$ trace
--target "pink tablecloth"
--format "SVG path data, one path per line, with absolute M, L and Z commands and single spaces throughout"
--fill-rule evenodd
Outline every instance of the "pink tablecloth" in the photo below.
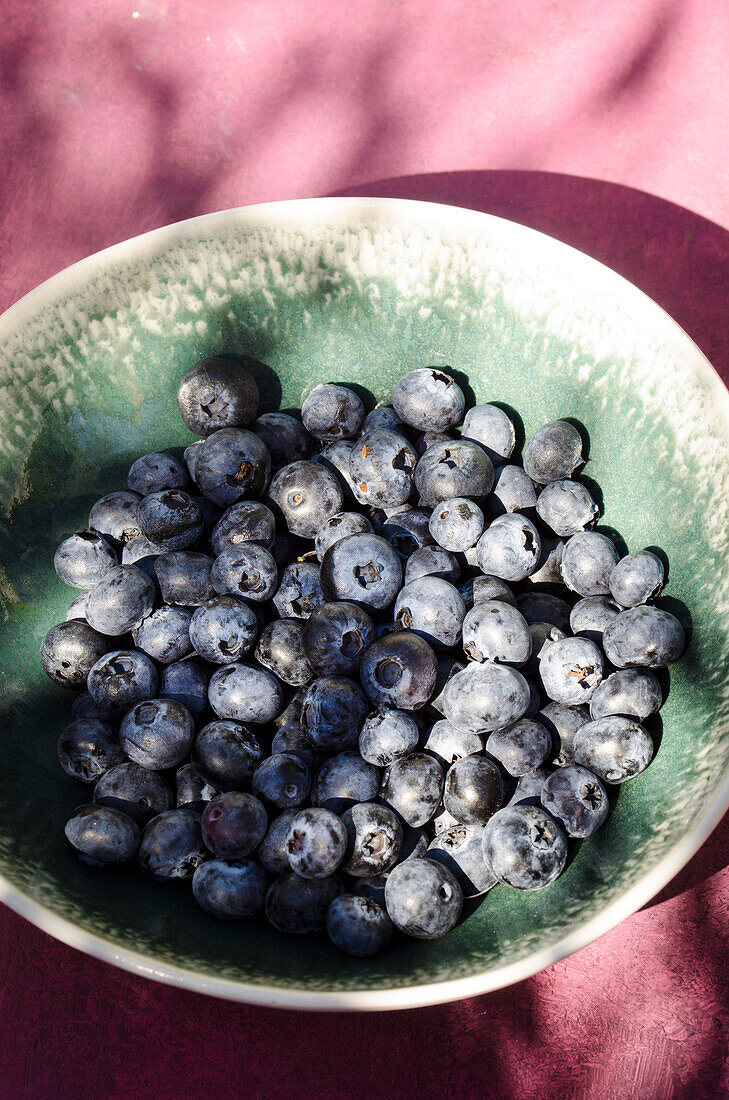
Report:
M 512 3 L 362 0 L 356 6 L 299 0 L 193 3 L 189 0 L 44 0 L 5 0 L 0 30 L 1 138 L 0 309 L 72 261 L 115 242 L 179 218 L 251 202 L 328 193 L 393 194 L 478 207 L 542 228 L 609 263 L 648 291 L 679 320 L 729 380 L 726 292 L 729 282 L 728 69 L 729 13 L 713 0 L 538 0 Z M 166 988 L 113 969 L 62 946 L 5 910 L 0 911 L 1 1095 L 36 1098 L 301 1096 L 690 1098 L 729 1095 L 727 915 L 729 909 L 728 820 L 656 902 L 576 956 L 509 990 L 458 1004 L 396 1015 L 320 1016 L 251 1009 Z

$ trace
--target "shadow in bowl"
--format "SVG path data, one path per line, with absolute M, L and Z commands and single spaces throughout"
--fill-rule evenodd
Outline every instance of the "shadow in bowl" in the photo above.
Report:
M 445 203 L 507 218 L 550 235 L 586 253 L 615 270 L 644 291 L 679 323 L 712 363 L 725 383 L 729 382 L 729 328 L 726 324 L 726 288 L 729 284 L 729 230 L 685 208 L 644 191 L 603 180 L 549 172 L 509 170 L 473 170 L 396 177 L 369 182 L 336 194 L 378 196 Z M 729 819 L 727 815 L 687 866 L 650 904 L 657 904 L 690 889 L 728 865 Z M 683 609 L 674 610 L 665 597 L 658 604 L 678 615 L 686 628 Z M 648 546 L 667 566 L 666 555 L 660 547 Z M 665 691 L 669 678 L 667 672 L 659 676 Z

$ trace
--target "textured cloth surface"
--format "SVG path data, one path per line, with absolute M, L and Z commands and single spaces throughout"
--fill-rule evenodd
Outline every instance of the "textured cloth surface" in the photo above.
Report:
M 215 1 L 5 0 L 0 28 L 0 132 L 3 162 L 0 185 L 0 310 L 66 265 L 106 246 L 181 218 L 248 203 L 321 194 L 382 194 L 458 204 L 496 213 L 549 232 L 612 266 L 645 290 L 678 319 L 728 381 L 729 179 L 724 161 L 729 127 L 729 12 L 711 0 L 520 0 L 516 3 L 366 0 L 345 6 L 318 0 Z M 4 1030 L 0 1061 L 3 1097 L 100 1098 L 287 1096 L 353 1097 L 636 1097 L 647 1100 L 727 1095 L 729 833 L 726 819 L 690 864 L 651 905 L 578 954 L 513 988 L 461 1003 L 398 1014 L 327 1016 L 250 1008 L 175 990 L 114 969 L 58 943 L 5 909 L 0 909 L 0 1017 Z

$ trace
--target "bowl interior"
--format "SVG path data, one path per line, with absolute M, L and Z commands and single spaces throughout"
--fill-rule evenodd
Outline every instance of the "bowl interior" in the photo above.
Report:
M 0 600 L 0 714 L 0 867 L 11 904 L 38 904 L 50 931 L 54 915 L 76 927 L 78 945 L 96 950 L 86 933 L 120 952 L 144 955 L 156 971 L 199 986 L 217 978 L 239 983 L 232 995 L 276 1000 L 276 990 L 315 1004 L 317 994 L 377 993 L 386 1008 L 389 990 L 406 989 L 417 1004 L 419 987 L 477 976 L 477 989 L 500 984 L 502 971 L 523 976 L 561 956 L 566 940 L 609 926 L 659 888 L 686 860 L 725 807 L 729 747 L 726 598 L 729 463 L 726 392 L 694 345 L 659 308 L 614 273 L 550 238 L 487 215 L 418 203 L 350 199 L 297 202 L 210 215 L 145 236 L 80 263 L 29 295 L 0 320 L 0 456 Z M 220 352 L 249 353 L 267 365 L 259 377 L 265 410 L 297 408 L 305 391 L 320 380 L 356 384 L 374 400 L 387 398 L 402 371 L 427 364 L 447 365 L 463 380 L 470 400 L 504 402 L 518 412 L 522 435 L 559 416 L 576 418 L 590 435 L 586 475 L 599 484 L 605 509 L 601 525 L 618 531 L 629 549 L 660 546 L 671 563 L 663 604 L 691 626 L 690 649 L 670 673 L 670 697 L 652 729 L 659 750 L 649 770 L 623 788 L 607 827 L 581 847 L 562 877 L 547 890 L 529 895 L 498 886 L 446 939 L 432 944 L 401 941 L 379 958 L 364 962 L 346 959 L 321 936 L 289 940 L 259 922 L 228 926 L 202 914 L 187 889 L 154 885 L 130 869 L 99 873 L 77 863 L 63 844 L 64 817 L 89 794 L 60 772 L 54 746 L 71 708 L 69 695 L 46 680 L 36 657 L 43 634 L 64 615 L 72 594 L 52 572 L 52 552 L 66 533 L 85 526 L 92 501 L 124 483 L 129 463 L 141 453 L 191 442 L 175 408 L 176 381 L 196 358 Z

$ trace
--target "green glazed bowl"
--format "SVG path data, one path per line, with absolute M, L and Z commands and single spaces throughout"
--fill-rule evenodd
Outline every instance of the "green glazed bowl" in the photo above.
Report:
M 727 601 L 729 526 L 729 401 L 726 389 L 695 345 L 663 311 L 625 280 L 586 256 L 530 229 L 473 211 L 399 200 L 319 199 L 252 207 L 205 216 L 147 234 L 78 263 L 33 291 L 0 319 L 0 601 L 0 738 L 0 899 L 58 939 L 105 960 L 172 984 L 244 1001 L 303 1008 L 382 1009 L 428 1004 L 481 993 L 527 977 L 593 940 L 650 899 L 693 855 L 729 806 L 729 619 Z M 191 442 L 175 408 L 178 378 L 195 359 L 220 352 L 246 352 L 271 367 L 259 377 L 266 409 L 297 407 L 312 384 L 332 380 L 358 384 L 382 400 L 403 371 L 430 364 L 448 365 L 469 378 L 469 400 L 506 402 L 520 412 L 526 434 L 555 417 L 576 417 L 590 433 L 588 474 L 604 493 L 604 523 L 620 532 L 630 550 L 659 545 L 671 563 L 663 604 L 690 624 L 690 648 L 670 673 L 670 695 L 654 731 L 660 747 L 650 769 L 623 787 L 606 828 L 585 843 L 558 882 L 536 894 L 498 887 L 442 942 L 400 941 L 380 957 L 360 962 L 339 954 L 324 936 L 285 938 L 261 923 L 225 924 L 203 914 L 186 888 L 153 884 L 130 867 L 102 873 L 81 865 L 64 846 L 63 822 L 90 793 L 64 776 L 56 760 L 56 740 L 69 715 L 70 696 L 45 678 L 37 658 L 42 637 L 64 614 L 72 594 L 54 575 L 51 555 L 63 536 L 86 525 L 91 502 L 123 484 L 129 464 L 141 453 Z

